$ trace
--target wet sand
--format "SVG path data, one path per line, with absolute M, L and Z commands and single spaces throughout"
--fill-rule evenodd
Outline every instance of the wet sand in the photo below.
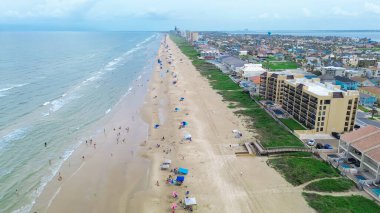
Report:
M 167 38 L 168 49 L 161 45 L 158 56 L 163 62 L 162 70 L 157 63 L 151 77 L 144 103 L 138 113 L 128 111 L 128 101 L 120 105 L 105 125 L 106 135 L 101 132 L 92 140 L 97 141 L 96 149 L 83 145 L 70 157 L 70 168 L 67 161 L 61 171 L 63 181 L 51 181 L 31 212 L 171 212 L 170 205 L 184 197 L 186 191 L 190 191 L 190 197 L 196 197 L 198 204 L 198 212 L 314 212 L 302 197 L 301 191 L 288 183 L 274 170 L 265 164 L 266 158 L 236 156 L 235 152 L 241 149 L 237 144 L 254 139 L 253 133 L 249 132 L 241 118 L 237 117 L 222 99 L 209 85 L 206 79 L 199 74 L 191 63 L 179 50 L 172 41 Z M 164 183 L 167 177 L 174 174 L 167 170 L 160 170 L 160 164 L 166 158 L 172 160 L 172 167 L 183 167 L 189 169 L 189 174 L 185 176 L 185 181 L 181 187 Z M 117 145 L 116 138 L 117 131 L 112 130 L 122 125 L 121 135 L 127 138 L 125 143 Z M 232 133 L 233 128 L 240 130 L 244 136 L 237 140 Z M 189 132 L 192 136 L 192 142 L 184 141 L 183 136 Z M 184 128 L 178 129 L 183 120 L 190 124 Z M 170 195 L 174 191 L 178 192 L 180 198 L 176 199 Z M 130 134 L 122 129 L 130 125 Z M 180 206 L 175 212 L 186 212 Z M 173 60 L 173 64 L 167 64 L 168 60 Z M 154 128 L 154 124 L 160 124 L 159 128 Z M 178 101 L 183 96 L 185 101 Z M 177 113 L 174 108 L 181 108 Z M 178 80 L 175 85 L 172 80 Z M 85 160 L 80 159 L 85 154 Z

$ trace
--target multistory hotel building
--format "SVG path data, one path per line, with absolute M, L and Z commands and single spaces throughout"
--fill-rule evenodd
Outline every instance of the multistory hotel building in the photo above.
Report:
M 283 109 L 293 116 L 299 122 L 316 133 L 329 133 L 336 132 L 341 133 L 353 130 L 358 103 L 359 95 L 359 91 L 346 91 L 340 90 L 340 86 L 329 84 L 321 84 L 319 78 L 307 79 L 300 75 L 295 75 L 283 74 L 280 72 L 271 73 L 265 72 L 260 77 L 260 90 L 259 94 L 266 99 L 271 100 L 281 105 Z

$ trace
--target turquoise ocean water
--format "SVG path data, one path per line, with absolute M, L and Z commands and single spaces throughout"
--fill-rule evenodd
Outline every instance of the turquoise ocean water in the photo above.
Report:
M 0 32 L 0 212 L 28 212 L 46 184 L 56 173 L 62 164 L 82 141 L 82 136 L 93 124 L 106 116 L 120 99 L 124 95 L 131 89 L 132 82 L 144 73 L 149 74 L 152 69 L 161 39 L 161 34 L 152 32 Z M 43 146 L 46 141 L 47 147 Z

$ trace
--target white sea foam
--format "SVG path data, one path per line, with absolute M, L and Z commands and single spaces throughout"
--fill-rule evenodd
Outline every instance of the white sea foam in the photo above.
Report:
M 32 193 L 33 199 L 34 200 L 30 203 L 12 212 L 13 213 L 25 213 L 30 212 L 30 211 L 35 203 L 36 202 L 36 198 L 40 196 L 46 186 L 57 174 L 59 170 L 63 164 L 72 154 L 83 141 L 78 141 L 80 142 L 74 145 L 64 152 L 62 157 L 60 158 L 63 159 L 57 162 L 53 167 L 50 174 L 45 176 L 41 178 L 40 184 L 36 190 Z
M 11 142 L 16 140 L 20 140 L 24 138 L 26 135 L 28 131 L 28 128 L 19 128 L 21 129 L 16 129 L 12 131 L 4 136 L 0 138 L 0 149 L 4 148 L 5 146 Z
M 110 108 L 106 110 L 105 114 L 107 114 L 112 110 Z
M 16 84 L 6 85 L 5 87 L 1 88 L 0 89 L 0 97 L 3 97 L 7 95 L 6 92 L 15 88 L 23 87 L 24 86 L 30 84 L 28 83 L 24 83 L 22 84 Z
M 51 101 L 48 101 L 44 103 L 43 106 L 45 106 L 51 103 L 49 102 Z

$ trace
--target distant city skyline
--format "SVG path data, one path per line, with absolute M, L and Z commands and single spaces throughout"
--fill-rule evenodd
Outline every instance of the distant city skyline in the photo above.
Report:
M 301 0 L 290 1 L 270 0 L 263 1 L 257 0 L 236 0 L 232 1 L 218 0 L 212 0 L 206 1 L 194 0 L 190 2 L 175 0 L 164 0 L 160 1 L 146 0 L 133 1 L 128 0 L 9 0 L 2 0 L 0 4 L 0 30 L 137 30 L 167 31 L 178 25 L 181 29 L 231 31 L 248 29 L 253 31 L 258 30 L 380 30 L 380 0 L 311 0 L 307 1 Z

